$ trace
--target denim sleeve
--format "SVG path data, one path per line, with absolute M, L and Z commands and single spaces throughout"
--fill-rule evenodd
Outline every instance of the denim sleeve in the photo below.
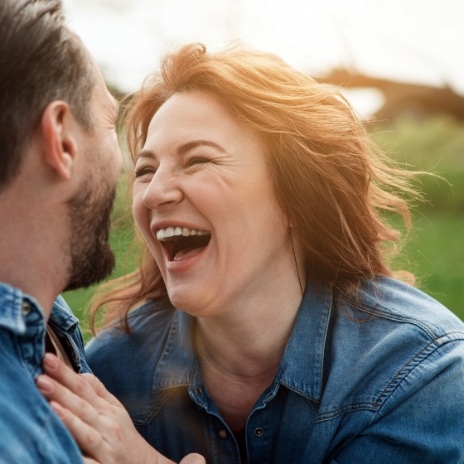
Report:
M 371 463 L 419 463 L 423 464 L 450 463 L 464 463 L 464 340 L 453 340 L 448 337 L 447 341 L 435 341 L 436 348 L 421 361 L 402 368 L 385 393 L 387 397 L 382 407 L 370 425 L 355 438 L 350 441 L 330 462 L 334 464 Z

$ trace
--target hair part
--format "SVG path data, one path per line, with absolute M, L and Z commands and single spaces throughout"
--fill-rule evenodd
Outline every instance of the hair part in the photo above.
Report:
M 369 138 L 367 131 L 346 100 L 335 87 L 321 83 L 294 69 L 272 54 L 232 48 L 218 53 L 208 53 L 202 44 L 190 44 L 163 58 L 161 72 L 149 77 L 140 90 L 131 99 L 126 110 L 128 146 L 133 159 L 144 145 L 151 119 L 158 109 L 175 93 L 200 91 L 209 92 L 219 98 L 225 107 L 264 141 L 276 197 L 292 228 L 292 234 L 303 247 L 307 278 L 331 283 L 340 297 L 356 300 L 357 291 L 362 280 L 381 275 L 393 275 L 385 255 L 385 244 L 397 242 L 401 235 L 384 220 L 385 212 L 399 213 L 406 225 L 410 225 L 409 206 L 403 194 L 420 197 L 409 184 L 414 173 L 396 167 Z M 153 258 L 146 258 L 140 268 L 130 276 L 130 283 L 107 294 L 93 306 L 93 315 L 99 305 L 111 298 L 111 304 L 107 304 L 107 322 L 127 314 L 129 309 L 144 300 L 167 295 L 164 284 Z M 148 248 L 142 244 L 142 256 L 149 256 Z
M 0 144 L 0 192 L 14 178 L 21 164 L 23 149 L 34 132 L 47 105 L 55 100 L 64 100 L 69 104 L 76 119 L 88 130 L 91 126 L 92 119 L 90 112 L 89 103 L 96 81 L 95 69 L 88 53 L 78 36 L 66 26 L 61 0 L 2 0 L 0 8 L 0 84 L 2 91 L 0 95 Z

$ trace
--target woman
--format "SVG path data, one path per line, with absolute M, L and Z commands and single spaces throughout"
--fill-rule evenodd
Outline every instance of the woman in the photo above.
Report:
M 132 99 L 127 116 L 129 144 L 135 165 L 133 214 L 146 245 L 145 263 L 132 277 L 132 284 L 115 290 L 107 296 L 107 321 L 113 325 L 97 336 L 88 348 L 89 365 L 107 388 L 123 403 L 144 440 L 169 458 L 177 461 L 190 452 L 201 453 L 208 463 L 279 463 L 464 462 L 464 324 L 436 301 L 396 278 L 386 259 L 400 235 L 385 222 L 386 213 L 397 212 L 409 223 L 407 202 L 396 192 L 413 193 L 408 184 L 410 174 L 390 165 L 370 141 L 346 100 L 333 89 L 296 71 L 274 56 L 244 50 L 210 54 L 200 45 L 188 45 L 164 59 L 161 75 L 153 76 Z M 77 437 L 83 425 L 72 425 L 74 416 L 89 425 L 75 399 L 62 394 L 60 411 Z M 103 403 L 93 402 L 87 386 L 81 391 L 72 380 L 62 380 L 72 390 L 78 391 L 100 414 L 112 414 Z

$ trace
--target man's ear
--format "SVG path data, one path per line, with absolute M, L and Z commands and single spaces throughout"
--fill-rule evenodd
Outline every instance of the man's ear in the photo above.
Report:
M 40 125 L 42 140 L 43 155 L 45 163 L 55 171 L 58 175 L 64 179 L 69 179 L 71 176 L 78 149 L 75 137 L 75 131 L 78 125 L 72 115 L 69 105 L 63 101 L 54 101 L 47 106 L 42 115 Z

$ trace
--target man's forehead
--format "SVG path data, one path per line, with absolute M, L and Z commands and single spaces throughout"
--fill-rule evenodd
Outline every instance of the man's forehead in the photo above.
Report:
M 112 95 L 107 86 L 102 75 L 100 80 L 98 78 L 96 89 L 99 95 L 100 104 L 102 104 L 109 112 L 113 113 L 117 113 L 119 109 L 119 103 L 117 99 Z
M 107 90 L 109 104 L 113 112 L 116 114 L 118 113 L 120 104 L 119 105 L 119 101 Z

